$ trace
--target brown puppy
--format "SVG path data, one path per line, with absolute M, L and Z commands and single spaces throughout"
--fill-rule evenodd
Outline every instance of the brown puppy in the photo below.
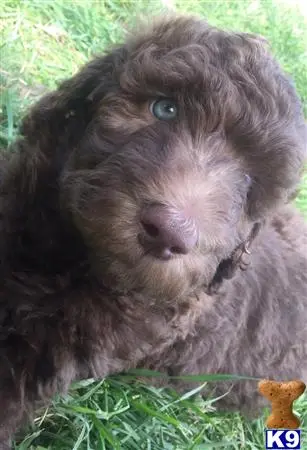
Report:
M 307 227 L 297 212 L 286 205 L 297 187 L 305 156 L 306 131 L 300 104 L 294 89 L 268 51 L 264 42 L 254 36 L 220 31 L 195 18 L 176 17 L 156 23 L 149 31 L 132 39 L 106 56 L 97 58 L 52 93 L 43 97 L 25 117 L 11 158 L 2 163 L 0 239 L 1 271 L 0 300 L 0 450 L 9 449 L 11 437 L 26 415 L 40 401 L 47 401 L 56 391 L 65 392 L 73 379 L 90 376 L 99 377 L 139 366 L 175 373 L 234 373 L 264 378 L 307 379 Z M 255 382 L 239 382 L 224 400 L 225 406 L 250 408 L 260 398 Z M 251 251 L 249 268 L 244 257 Z M 224 392 L 226 386 L 218 386 L 217 393 Z

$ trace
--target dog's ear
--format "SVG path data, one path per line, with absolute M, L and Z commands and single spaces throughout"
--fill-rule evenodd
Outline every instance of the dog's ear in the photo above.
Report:
M 118 88 L 118 79 L 120 75 L 120 71 L 127 56 L 127 50 L 123 47 L 118 47 L 105 56 L 98 57 L 85 66 L 75 75 L 61 84 L 58 89 L 43 96 L 29 111 L 21 123 L 19 137 L 12 145 L 13 156 L 5 174 L 6 184 L 13 186 L 17 198 L 21 197 L 29 201 L 29 194 L 33 197 L 38 195 L 47 197 L 46 190 L 56 189 L 57 180 L 71 153 L 81 139 L 99 107 L 100 101 L 106 93 Z
M 112 89 L 116 89 L 119 71 L 125 61 L 127 52 L 124 47 L 119 47 L 104 57 L 98 57 L 82 68 L 76 75 L 62 83 L 57 90 L 44 96 L 33 107 L 23 121 L 21 127 L 21 134 L 26 140 L 29 147 L 39 150 L 47 158 L 51 156 L 55 158 L 59 152 L 69 152 L 76 144 L 82 136 L 92 119 L 99 104 L 99 100 Z
M 66 265 L 68 261 L 79 261 L 80 255 L 84 253 L 83 246 L 78 245 L 78 235 L 73 239 L 74 243 L 68 253 L 68 259 L 63 255 L 62 245 L 68 246 L 74 232 L 58 212 L 60 201 L 58 193 L 60 176 L 70 153 L 81 139 L 95 114 L 102 97 L 113 89 L 117 89 L 120 71 L 126 56 L 126 48 L 117 48 L 106 56 L 97 58 L 84 67 L 74 76 L 61 84 L 58 89 L 42 97 L 30 110 L 21 124 L 20 137 L 13 143 L 8 162 L 5 167 L 0 186 L 1 195 L 0 214 L 4 210 L 5 221 L 0 221 L 1 228 L 8 230 L 6 241 L 0 241 L 1 256 L 11 249 L 10 245 L 14 246 L 14 255 L 8 256 L 39 271 L 52 269 L 53 265 L 59 270 L 62 263 Z M 27 252 L 30 244 L 31 252 Z

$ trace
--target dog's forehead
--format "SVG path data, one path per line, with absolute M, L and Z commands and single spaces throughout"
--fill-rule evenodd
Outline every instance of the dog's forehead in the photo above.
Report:
M 187 89 L 190 93 L 208 90 L 208 83 L 211 83 L 210 90 L 215 90 L 221 83 L 225 86 L 238 78 L 237 73 L 243 70 L 257 73 L 257 67 L 263 65 L 263 58 L 266 51 L 262 39 L 256 36 L 244 33 L 237 33 L 221 30 L 210 25 L 206 21 L 192 17 L 178 17 L 161 19 L 145 29 L 141 27 L 139 32 L 126 41 L 126 46 L 128 58 L 125 65 L 123 78 L 135 80 L 133 88 L 138 90 L 141 86 L 149 92 L 151 88 L 158 90 L 162 87 L 171 93 Z
M 204 41 L 208 35 L 213 29 L 206 21 L 190 17 L 183 17 L 169 18 L 159 18 L 146 28 L 142 26 L 137 34 L 136 33 L 130 41 L 137 45 L 149 40 L 153 43 L 167 48 L 178 47 L 192 43 L 200 43 Z
M 234 32 L 222 30 L 207 23 L 205 20 L 189 16 L 179 16 L 171 18 L 167 17 L 164 19 L 159 18 L 146 28 L 140 27 L 140 31 L 133 35 L 127 42 L 129 50 L 136 53 L 145 50 L 149 50 L 156 49 L 161 56 L 165 54 L 169 55 L 174 50 L 186 49 L 188 52 L 194 45 L 194 48 L 203 49 L 203 52 L 215 59 L 222 54 L 224 60 L 229 59 L 233 56 L 232 52 L 249 53 L 252 48 L 255 52 L 263 47 L 265 40 L 259 36 L 247 33 Z

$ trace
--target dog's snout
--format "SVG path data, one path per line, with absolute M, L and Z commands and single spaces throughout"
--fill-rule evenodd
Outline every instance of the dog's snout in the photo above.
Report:
M 175 254 L 183 255 L 189 253 L 195 246 L 197 242 L 197 233 L 195 225 L 191 219 L 187 217 L 181 212 L 162 205 L 152 205 L 144 210 L 141 216 L 141 222 L 143 230 L 141 241 L 146 251 L 159 259 L 169 260 Z

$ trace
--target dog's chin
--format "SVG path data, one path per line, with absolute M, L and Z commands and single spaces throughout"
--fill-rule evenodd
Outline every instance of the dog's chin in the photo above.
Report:
M 104 285 L 109 289 L 120 294 L 127 295 L 135 293 L 141 294 L 144 298 L 144 301 L 151 301 L 165 303 L 171 303 L 185 300 L 189 297 L 195 295 L 200 291 L 204 291 L 206 287 L 213 277 L 216 269 L 216 261 L 207 259 L 199 255 L 192 255 L 176 256 L 167 261 L 160 260 L 150 255 L 146 255 L 133 265 L 114 258 L 108 265 L 103 262 L 100 266 L 102 275 L 101 279 Z

